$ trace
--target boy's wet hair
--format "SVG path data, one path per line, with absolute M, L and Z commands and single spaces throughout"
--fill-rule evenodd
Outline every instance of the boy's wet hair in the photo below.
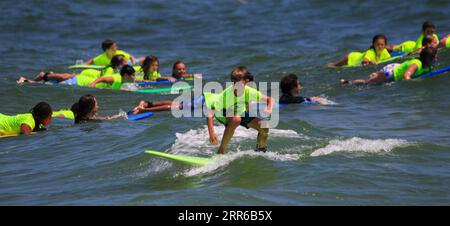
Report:
M 74 113 L 75 117 L 75 123 L 78 123 L 89 120 L 89 115 L 95 107 L 95 97 L 90 94 L 86 94 L 88 95 L 83 95 L 78 101 L 72 105 L 71 110 Z
M 236 82 L 244 80 L 247 80 L 251 82 L 254 81 L 254 77 L 247 68 L 248 67 L 242 66 L 236 67 L 238 68 L 233 69 L 230 75 L 231 79 L 231 81 Z
M 425 35 L 423 39 L 422 40 L 422 46 L 426 46 L 427 44 L 435 42 L 434 41 L 434 37 L 430 35 Z
M 437 49 L 433 47 L 425 47 L 421 52 L 419 58 L 423 65 L 423 69 L 424 68 L 432 66 L 436 59 Z
M 51 106 L 46 102 L 40 102 L 32 108 L 31 112 L 34 118 L 39 121 L 43 120 L 49 117 L 51 117 L 53 111 L 52 110 Z
M 134 68 L 132 66 L 128 65 L 124 65 L 121 70 L 120 72 L 121 76 L 125 76 L 126 73 L 129 76 L 133 75 L 135 72 Z
M 431 28 L 436 29 L 436 28 L 433 22 L 431 21 L 425 21 L 422 26 L 422 31 L 424 31 L 428 28 Z
M 102 43 L 102 47 L 103 51 L 105 51 L 111 48 L 112 45 L 116 43 L 115 41 L 107 39 L 108 40 L 104 40 Z
M 283 77 L 280 82 L 280 88 L 283 94 L 290 94 L 291 90 L 298 86 L 297 85 L 298 77 L 294 74 L 290 74 L 288 75 Z
M 146 56 L 143 62 L 142 63 L 142 69 L 144 73 L 144 80 L 148 80 L 149 78 L 149 74 L 150 70 L 149 69 L 150 65 L 154 62 L 158 62 L 159 65 L 159 61 L 157 57 L 155 56 Z

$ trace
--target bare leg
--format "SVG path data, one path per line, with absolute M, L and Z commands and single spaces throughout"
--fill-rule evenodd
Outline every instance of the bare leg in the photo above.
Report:
M 224 154 L 229 142 L 234 134 L 235 130 L 239 125 L 241 121 L 241 117 L 239 116 L 236 116 L 232 117 L 227 117 L 226 120 L 226 126 L 221 142 L 220 146 L 218 150 L 218 154 Z
M 348 56 L 347 54 L 344 58 L 339 61 L 335 62 L 331 62 L 327 64 L 327 66 L 332 67 L 338 67 L 343 66 L 348 64 Z
M 258 149 L 265 149 L 267 146 L 268 135 L 269 129 L 267 128 L 262 128 L 260 122 L 262 121 L 258 118 L 253 119 L 248 125 L 249 128 L 252 128 L 258 131 L 257 141 Z

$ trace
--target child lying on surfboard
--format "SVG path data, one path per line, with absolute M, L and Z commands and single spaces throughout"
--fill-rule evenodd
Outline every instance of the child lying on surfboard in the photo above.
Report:
M 104 52 L 96 57 L 91 59 L 86 62 L 86 65 L 94 65 L 105 66 L 109 65 L 113 57 L 117 55 L 124 55 L 128 64 L 132 65 L 136 63 L 134 57 L 131 55 L 121 50 L 116 49 L 118 48 L 118 47 L 116 42 L 112 40 L 104 40 L 102 43 L 102 49 Z
M 398 63 L 389 64 L 384 67 L 379 71 L 371 74 L 369 79 L 363 80 L 362 79 L 356 80 L 348 81 L 341 79 L 340 82 L 340 86 L 349 85 L 353 85 L 370 84 L 370 85 L 386 83 L 394 81 L 409 80 L 417 77 L 424 73 L 431 71 L 431 65 L 435 62 L 436 58 L 437 49 L 433 47 L 427 47 L 422 50 L 418 59 L 412 59 L 404 62 L 400 64 Z
M 52 115 L 52 108 L 47 102 L 41 102 L 34 106 L 30 113 L 20 114 L 13 116 L 8 116 L 0 113 L 0 137 L 15 136 L 21 134 L 28 135 L 32 133 L 45 129 L 41 126 L 47 126 L 51 123 Z
M 330 67 L 339 67 L 348 65 L 349 66 L 354 66 L 371 64 L 374 65 L 378 64 L 378 62 L 391 58 L 391 56 L 386 48 L 387 42 L 387 38 L 383 35 L 375 35 L 372 40 L 372 44 L 369 49 L 364 52 L 352 52 L 347 55 L 342 59 L 336 62 L 331 62 L 327 64 Z
M 392 45 L 385 47 L 390 51 L 398 51 L 408 53 L 414 52 L 422 47 L 423 40 L 425 36 L 429 35 L 433 37 L 433 47 L 437 47 L 439 43 L 439 39 L 437 35 L 435 34 L 436 28 L 436 26 L 430 21 L 425 21 L 422 25 L 422 33 L 418 38 L 416 41 L 406 41 L 398 45 Z

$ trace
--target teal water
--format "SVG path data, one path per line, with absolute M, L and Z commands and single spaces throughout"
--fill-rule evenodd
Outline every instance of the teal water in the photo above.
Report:
M 0 113 L 13 114 L 26 112 L 39 101 L 47 101 L 56 109 L 69 107 L 83 94 L 91 93 L 98 98 L 102 115 L 111 115 L 131 108 L 141 100 L 167 100 L 178 96 L 42 85 L 18 86 L 15 81 L 19 75 L 33 76 L 41 70 L 64 71 L 78 59 L 87 59 L 100 53 L 100 42 L 107 38 L 117 40 L 120 48 L 137 56 L 154 55 L 159 56 L 162 74 L 169 74 L 174 61 L 181 59 L 187 63 L 189 72 L 202 73 L 205 81 L 227 82 L 232 67 L 247 65 L 258 81 L 279 81 L 286 73 L 297 73 L 304 84 L 303 95 L 324 97 L 337 104 L 324 106 L 290 106 L 281 110 L 281 122 L 270 133 L 268 154 L 253 153 L 257 133 L 241 127 L 237 130 L 224 160 L 205 167 L 187 167 L 143 154 L 148 149 L 197 156 L 211 156 L 218 148 L 208 144 L 205 118 L 175 119 L 168 113 L 157 113 L 147 120 L 133 122 L 122 120 L 76 125 L 64 119 L 55 119 L 47 131 L 30 136 L 4 139 L 0 140 L 0 204 L 5 205 L 448 205 L 450 201 L 450 128 L 449 73 L 425 79 L 372 87 L 340 88 L 337 80 L 363 78 L 380 67 L 330 69 L 325 67 L 326 62 L 340 58 L 347 52 L 368 48 L 373 35 L 383 32 L 392 44 L 418 38 L 423 20 L 432 20 L 437 26 L 437 34 L 441 37 L 450 32 L 450 1 L 377 2 L 373 1 L 178 1 L 137 1 L 97 0 L 93 1 L 0 1 L 0 51 L 3 61 L 0 71 Z M 450 66 L 450 50 L 439 51 L 439 66 Z M 217 123 L 216 130 L 220 136 L 224 128 Z

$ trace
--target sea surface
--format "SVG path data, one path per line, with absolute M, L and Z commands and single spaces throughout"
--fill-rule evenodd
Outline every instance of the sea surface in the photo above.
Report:
M 157 150 L 170 153 L 205 157 L 214 155 L 218 147 L 209 144 L 205 118 L 175 118 L 167 111 L 140 121 L 117 120 L 76 125 L 71 120 L 56 118 L 46 131 L 29 136 L 5 138 L 0 141 L 0 205 L 450 205 L 450 72 L 430 78 L 377 86 L 339 87 L 338 80 L 365 78 L 382 66 L 334 69 L 325 67 L 327 62 L 337 60 L 351 51 L 362 51 L 368 48 L 374 35 L 386 34 L 389 45 L 418 39 L 423 21 L 432 20 L 436 25 L 439 38 L 450 33 L 450 1 L 354 1 L 350 0 L 332 1 L 231 1 L 121 1 L 117 0 L 25 1 L 2 0 L 0 4 L 0 54 L 2 58 L 0 69 L 0 113 L 11 115 L 28 112 L 37 102 L 48 101 L 54 109 L 69 108 L 80 96 L 89 93 L 96 96 L 100 106 L 100 115 L 106 116 L 129 110 L 141 100 L 172 100 L 179 95 L 151 94 L 54 85 L 16 85 L 18 76 L 32 77 L 41 71 L 72 72 L 67 67 L 80 59 L 87 60 L 101 53 L 101 43 L 105 38 L 117 41 L 119 48 L 136 56 L 155 55 L 160 59 L 160 73 L 170 75 L 173 61 L 184 60 L 190 73 L 202 73 L 204 82 L 215 81 L 225 85 L 234 66 L 246 65 L 259 82 L 276 82 L 289 73 L 297 73 L 303 85 L 302 95 L 324 97 L 332 104 L 320 106 L 295 105 L 280 109 L 280 122 L 269 134 L 269 153 L 253 152 L 256 142 L 256 131 L 238 128 L 225 156 L 218 162 L 202 167 L 188 166 L 144 154 L 145 150 Z M 450 50 L 440 50 L 436 68 L 450 66 Z M 215 128 L 220 138 L 225 127 L 217 123 Z

